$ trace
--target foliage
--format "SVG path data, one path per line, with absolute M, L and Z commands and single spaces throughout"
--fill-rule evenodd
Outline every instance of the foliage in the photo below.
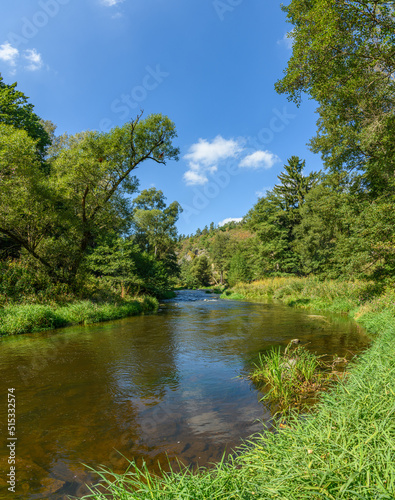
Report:
M 67 285 L 53 283 L 42 269 L 34 267 L 34 262 L 15 260 L 0 260 L 0 306 L 9 303 L 43 303 L 55 300 L 62 302 L 66 302 L 71 299 L 70 290 Z
M 0 124 L 10 125 L 17 129 L 22 129 L 26 131 L 28 135 L 36 144 L 36 150 L 39 154 L 39 158 L 43 161 L 47 147 L 50 145 L 50 138 L 41 120 L 33 111 L 34 107 L 31 103 L 28 103 L 28 98 L 20 91 L 16 89 L 17 83 L 6 85 L 0 73 Z
M 209 286 L 212 278 L 211 267 L 208 260 L 207 256 L 203 255 L 195 258 L 192 262 L 190 272 L 200 287 L 201 286 Z
M 195 289 L 201 287 L 205 287 L 210 285 L 212 281 L 212 277 L 211 266 L 208 259 L 206 255 L 202 255 L 191 260 L 183 259 L 181 265 L 180 279 L 180 283 L 185 287 L 189 289 Z
M 180 285 L 188 289 L 195 289 L 199 287 L 199 283 L 196 277 L 192 272 L 192 262 L 185 259 L 183 259 L 180 266 L 180 278 L 179 276 Z
M 276 84 L 277 91 L 289 94 L 290 99 L 299 104 L 304 91 L 319 103 L 318 135 L 312 142 L 313 150 L 322 154 L 326 164 L 334 171 L 348 170 L 354 174 L 359 173 L 358 184 L 370 190 L 372 194 L 387 192 L 392 189 L 395 152 L 393 140 L 395 123 L 394 114 L 395 92 L 393 47 L 395 43 L 395 20 L 393 8 L 390 2 L 337 2 L 333 0 L 321 0 L 312 2 L 304 0 L 292 0 L 289 5 L 283 7 L 292 25 L 293 52 L 286 71 L 285 77 Z
M 88 132 L 68 137 L 59 153 L 53 159 L 49 174 L 45 174 L 38 166 L 35 154 L 35 142 L 22 130 L 18 130 L 9 125 L 0 124 L 0 231 L 17 243 L 42 264 L 51 278 L 56 282 L 73 283 L 88 251 L 103 233 L 116 234 L 127 231 L 131 224 L 131 212 L 127 196 L 136 191 L 138 183 L 136 178 L 129 174 L 148 158 L 164 165 L 167 159 L 177 159 L 178 150 L 171 145 L 176 134 L 174 125 L 168 118 L 161 115 L 152 115 L 142 121 L 140 115 L 131 123 L 114 129 L 108 133 Z
M 136 270 L 135 257 L 138 252 L 138 247 L 129 239 L 121 238 L 117 238 L 112 241 L 96 247 L 87 260 L 87 267 L 92 271 L 111 287 L 114 287 L 117 291 L 121 290 L 121 294 L 122 298 L 131 291 L 135 293 L 139 290 L 143 283 L 142 277 L 136 274 Z
M 241 252 L 242 251 L 237 251 L 231 258 L 229 264 L 229 270 L 227 276 L 227 282 L 229 286 L 233 286 L 239 282 L 249 282 L 251 279 L 251 270 L 248 264 L 246 255 Z
M 177 201 L 173 202 L 167 207 L 165 201 L 166 199 L 162 191 L 152 188 L 142 191 L 138 197 L 133 200 L 133 216 L 134 239 L 142 250 L 152 254 L 161 261 L 168 262 L 168 255 L 174 255 L 177 240 L 177 234 L 176 223 L 183 210 Z M 178 273 L 177 266 L 169 266 L 169 272 L 173 271 L 173 275 Z
M 214 264 L 215 268 L 219 272 L 220 276 L 220 284 L 222 285 L 224 281 L 224 272 L 228 267 L 230 251 L 230 243 L 231 245 L 229 234 L 221 232 L 217 232 L 214 237 L 211 243 L 209 251 L 210 252 L 210 256 Z

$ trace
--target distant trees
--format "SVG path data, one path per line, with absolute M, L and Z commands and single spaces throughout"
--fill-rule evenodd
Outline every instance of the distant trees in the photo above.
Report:
M 211 266 L 209 260 L 206 255 L 202 255 L 197 257 L 190 261 L 184 259 L 181 265 L 180 280 L 182 284 L 188 288 L 193 289 L 200 287 L 206 286 L 210 285 L 212 281 L 212 277 Z
M 196 280 L 199 286 L 206 286 L 210 285 L 212 275 L 211 272 L 211 267 L 207 256 L 203 255 L 196 258 L 192 261 L 191 270 L 192 275 Z
M 247 256 L 239 250 L 230 258 L 229 265 L 229 270 L 227 274 L 227 282 L 229 286 L 233 286 L 239 282 L 243 282 L 245 283 L 250 281 L 252 277 L 251 263 L 247 261 Z
M 210 256 L 214 264 L 215 268 L 219 273 L 220 277 L 220 284 L 222 285 L 224 282 L 224 271 L 227 269 L 229 261 L 229 252 L 230 238 L 228 234 L 220 232 L 218 232 L 215 236 L 210 246 Z

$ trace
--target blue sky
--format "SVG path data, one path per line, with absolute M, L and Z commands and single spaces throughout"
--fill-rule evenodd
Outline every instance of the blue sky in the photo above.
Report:
M 297 155 L 306 160 L 306 172 L 323 168 L 320 158 L 309 151 L 306 144 L 315 132 L 315 103 L 306 99 L 298 109 L 283 96 L 275 93 L 274 84 L 281 76 L 291 52 L 290 41 L 284 37 L 292 27 L 286 23 L 279 1 L 265 0 L 14 0 L 0 5 L 0 70 L 6 83 L 18 82 L 18 88 L 30 98 L 38 115 L 57 124 L 59 133 L 75 133 L 87 129 L 103 131 L 132 119 L 142 108 L 145 115 L 158 112 L 168 115 L 176 124 L 178 135 L 176 143 L 181 149 L 180 161 L 162 166 L 147 162 L 136 172 L 142 190 L 153 186 L 163 191 L 169 202 L 176 200 L 185 208 L 178 225 L 180 233 L 188 234 L 213 222 L 217 224 L 226 219 L 243 217 L 267 188 L 273 187 L 284 164 L 290 156 Z

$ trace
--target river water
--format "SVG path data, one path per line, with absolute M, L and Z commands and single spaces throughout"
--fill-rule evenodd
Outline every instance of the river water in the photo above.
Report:
M 268 408 L 260 401 L 262 394 L 246 377 L 260 353 L 278 345 L 286 345 L 292 338 L 298 338 L 317 354 L 336 354 L 340 356 L 359 352 L 368 346 L 369 340 L 355 323 L 345 318 L 327 315 L 323 316 L 273 303 L 260 303 L 225 301 L 203 291 L 180 291 L 176 298 L 163 304 L 158 314 L 137 317 L 86 327 L 73 327 L 39 334 L 0 338 L 0 431 L 2 438 L 0 454 L 0 499 L 37 499 L 62 500 L 71 495 L 80 497 L 88 493 L 85 483 L 91 483 L 96 479 L 82 464 L 97 468 L 100 464 L 122 473 L 127 467 L 126 457 L 141 464 L 143 459 L 152 471 L 158 471 L 158 462 L 165 468 L 178 459 L 188 466 L 205 465 L 220 460 L 225 451 L 229 452 L 249 436 L 262 430 L 262 421 L 268 422 L 271 416 Z M 7 491 L 8 460 L 9 456 L 7 422 L 7 390 L 15 387 L 16 405 L 16 494 Z

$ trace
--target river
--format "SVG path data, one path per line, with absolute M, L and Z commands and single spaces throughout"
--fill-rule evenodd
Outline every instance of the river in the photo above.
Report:
M 317 354 L 336 354 L 340 356 L 359 352 L 368 346 L 370 340 L 355 323 L 344 317 L 314 314 L 275 303 L 261 303 L 226 301 L 203 291 L 180 291 L 176 298 L 161 305 L 159 313 L 85 327 L 73 327 L 31 335 L 0 338 L 0 428 L 2 443 L 0 458 L 0 498 L 62 500 L 71 495 L 80 497 L 88 493 L 85 483 L 92 483 L 96 478 L 82 464 L 97 468 L 101 464 L 122 473 L 127 465 L 126 458 L 136 460 L 139 465 L 144 460 L 152 471 L 158 471 L 158 461 L 164 468 L 178 459 L 188 466 L 206 465 L 220 460 L 225 451 L 229 452 L 246 438 L 262 429 L 262 421 L 267 422 L 272 418 L 269 409 L 260 401 L 262 394 L 246 377 L 260 353 L 275 345 L 286 345 L 292 338 L 298 338 Z M 7 438 L 7 390 L 15 387 L 16 409 L 16 494 L 7 491 L 8 459 L 10 455 Z

